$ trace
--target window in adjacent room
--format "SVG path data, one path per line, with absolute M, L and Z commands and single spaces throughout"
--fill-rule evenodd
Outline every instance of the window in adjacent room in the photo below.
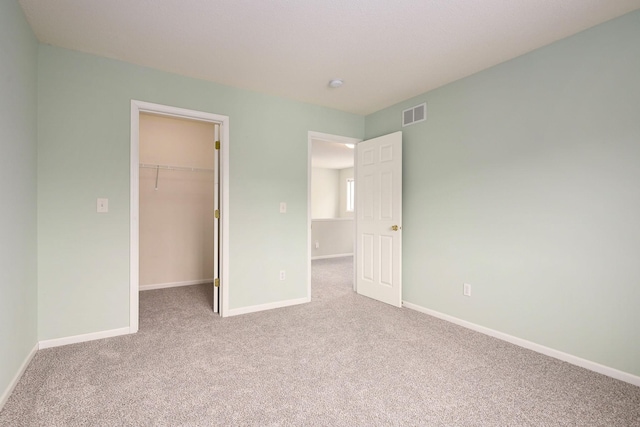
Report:
M 354 180 L 353 178 L 349 178 L 348 180 L 347 178 L 347 185 L 346 189 L 347 199 L 346 211 L 349 212 L 354 212 L 354 197 L 355 191 Z

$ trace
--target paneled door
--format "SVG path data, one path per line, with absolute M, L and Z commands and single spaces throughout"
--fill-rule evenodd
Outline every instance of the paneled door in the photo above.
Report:
M 356 177 L 355 181 L 356 207 L 356 287 L 359 294 L 399 307 L 402 303 L 401 265 L 402 255 L 402 132 L 396 132 L 391 134 L 361 142 L 356 146 Z

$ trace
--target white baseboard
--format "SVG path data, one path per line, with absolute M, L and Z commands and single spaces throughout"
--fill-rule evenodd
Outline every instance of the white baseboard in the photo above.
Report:
M 39 348 L 38 343 L 36 343 L 23 362 L 15 375 L 5 390 L 0 397 L 0 411 L 1 411 L 24 373 L 26 369 L 37 352 Z
M 209 283 L 213 283 L 213 279 L 202 279 L 198 280 L 185 281 L 177 282 L 173 282 L 156 284 L 140 285 L 139 287 L 139 291 L 144 291 L 151 290 L 168 288 L 186 286 L 204 284 Z
M 224 315 L 227 317 L 238 315 L 251 313 L 273 309 L 286 307 L 310 302 L 310 298 L 304 296 L 304 298 L 282 301 L 271 303 L 251 306 L 228 310 Z
M 353 256 L 355 254 L 351 253 L 348 253 L 344 254 L 337 254 L 329 255 L 315 256 L 311 257 L 311 260 L 326 259 L 334 258 L 345 257 Z
M 461 326 L 528 349 L 566 362 L 634 385 L 640 387 L 640 377 L 632 374 L 591 361 L 548 347 L 473 323 L 411 303 L 403 301 L 403 306 Z
M 43 349 L 78 343 L 100 339 L 130 334 L 131 332 L 129 326 L 124 328 L 115 329 L 91 333 L 60 338 L 54 339 L 39 341 L 39 348 Z

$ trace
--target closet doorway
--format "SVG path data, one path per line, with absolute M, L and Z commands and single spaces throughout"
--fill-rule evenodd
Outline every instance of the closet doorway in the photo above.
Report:
M 223 316 L 228 306 L 228 223 L 226 216 L 228 201 L 228 117 L 132 100 L 131 165 L 131 310 L 130 327 L 132 333 L 138 330 L 138 291 L 208 283 L 213 289 L 212 310 Z

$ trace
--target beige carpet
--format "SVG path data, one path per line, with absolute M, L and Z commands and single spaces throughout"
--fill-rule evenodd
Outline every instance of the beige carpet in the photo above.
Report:
M 640 426 L 640 388 L 538 354 L 407 309 L 397 309 L 357 295 L 351 291 L 351 259 L 314 261 L 313 270 L 313 303 L 304 305 L 223 319 L 211 314 L 209 286 L 198 286 L 141 292 L 141 328 L 137 334 L 39 351 L 0 415 L 1 426 L 428 426 Z

